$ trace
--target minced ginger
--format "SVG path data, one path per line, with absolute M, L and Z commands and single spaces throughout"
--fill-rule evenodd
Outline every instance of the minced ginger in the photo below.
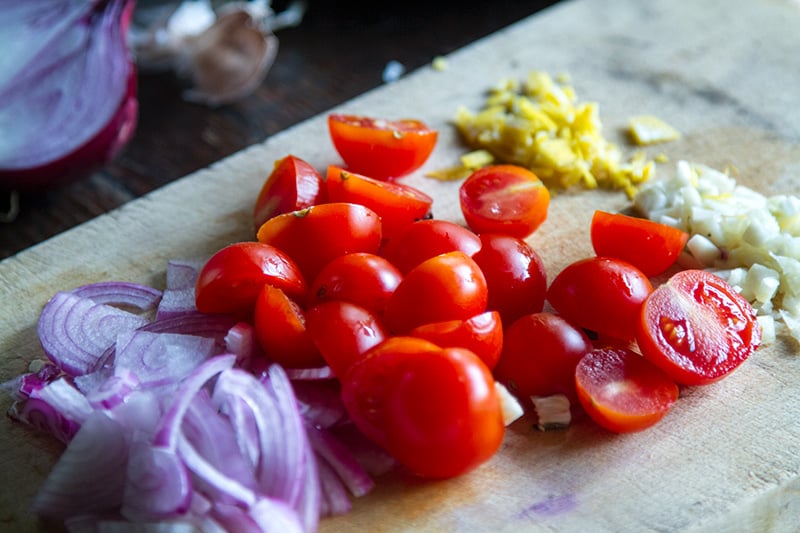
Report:
M 455 125 L 467 143 L 481 154 L 489 153 L 491 157 L 481 156 L 481 161 L 497 161 L 516 164 L 529 168 L 551 189 L 565 189 L 577 186 L 587 188 L 623 189 L 630 198 L 635 194 L 637 185 L 649 179 L 655 172 L 655 161 L 648 159 L 641 150 L 625 161 L 619 148 L 603 138 L 597 102 L 580 102 L 565 76 L 555 80 L 546 72 L 534 71 L 521 83 L 513 79 L 500 80 L 489 92 L 484 108 L 476 114 L 462 107 L 456 112 Z M 473 169 L 468 168 L 462 159 L 462 166 L 430 173 L 431 177 L 442 179 L 457 179 L 466 175 Z

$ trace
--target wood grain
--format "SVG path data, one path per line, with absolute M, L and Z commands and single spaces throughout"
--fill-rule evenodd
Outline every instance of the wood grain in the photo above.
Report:
M 526 419 L 512 426 L 497 457 L 467 476 L 443 482 L 420 482 L 397 472 L 380 479 L 375 492 L 355 502 L 352 514 L 323 521 L 321 531 L 796 531 L 800 520 L 800 364 L 795 344 L 782 339 L 760 350 L 729 378 L 711 386 L 684 389 L 675 410 L 653 429 L 633 435 L 611 435 L 582 420 L 565 431 L 537 432 Z M 622 131 L 629 116 L 653 112 L 685 133 L 680 142 L 654 148 L 650 155 L 663 151 L 673 162 L 684 157 L 716 166 L 735 165 L 741 181 L 767 193 L 800 191 L 800 110 L 796 89 L 800 84 L 796 50 L 800 50 L 800 6 L 788 0 L 750 0 L 733 5 L 725 0 L 692 1 L 574 0 L 565 2 L 450 55 L 448 69 L 441 73 L 424 66 L 411 76 L 347 102 L 337 109 L 367 114 L 419 116 L 442 130 L 441 141 L 426 168 L 449 166 L 464 149 L 449 125 L 457 105 L 479 106 L 483 90 L 501 77 L 522 77 L 532 69 L 569 73 L 580 98 L 599 102 L 606 135 L 630 151 Z M 251 238 L 247 216 L 267 165 L 291 151 L 320 168 L 338 159 L 327 141 L 324 116 L 317 116 L 246 150 L 0 263 L 0 380 L 22 372 L 37 352 L 34 327 L 38 311 L 51 293 L 88 281 L 120 279 L 161 284 L 167 258 L 208 254 L 227 242 Z M 0 488 L 0 523 L 18 532 L 37 529 L 26 508 L 58 451 L 48 442 L 4 419 L 0 439 L 0 466 L 7 481 Z M 548 220 L 530 241 L 542 256 L 551 277 L 568 262 L 591 254 L 587 225 L 594 209 L 623 209 L 628 202 L 622 193 L 593 192 L 555 195 Z M 457 184 L 432 181 L 419 174 L 407 180 L 434 195 L 436 216 L 462 222 L 456 202 Z M 672 163 L 659 166 L 659 172 L 671 172 Z

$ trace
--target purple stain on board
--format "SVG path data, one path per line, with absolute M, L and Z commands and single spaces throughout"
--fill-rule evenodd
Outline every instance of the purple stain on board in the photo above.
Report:
M 577 502 L 573 494 L 565 494 L 559 495 L 555 494 L 551 494 L 544 499 L 534 503 L 519 513 L 518 518 L 530 518 L 548 516 L 556 516 L 572 510 L 577 507 Z

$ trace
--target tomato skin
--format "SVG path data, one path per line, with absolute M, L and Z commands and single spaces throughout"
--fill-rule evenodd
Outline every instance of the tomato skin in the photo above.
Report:
M 294 261 L 280 249 L 269 245 L 255 242 L 241 242 L 231 244 L 217 251 L 201 268 L 195 286 L 195 300 L 197 309 L 203 313 L 250 313 L 254 308 L 258 296 L 264 284 L 269 283 L 285 291 L 290 297 L 300 299 L 305 298 L 307 286 L 304 276 Z
M 379 249 L 382 238 L 380 219 L 376 213 L 362 205 L 346 203 L 325 203 L 271 218 L 261 226 L 257 233 L 258 242 L 266 243 L 282 250 L 293 259 L 308 280 L 312 280 L 324 266 L 336 257 L 349 253 L 359 252 L 376 253 Z
M 406 273 L 424 261 L 437 255 L 454 251 L 460 251 L 471 256 L 481 248 L 480 238 L 472 231 L 455 223 L 441 219 L 428 219 L 415 222 L 406 228 L 397 235 L 383 243 L 379 253 L 397 267 L 402 273 Z
M 578 400 L 575 388 L 575 370 L 578 363 L 585 354 L 593 348 L 591 341 L 584 332 L 556 314 L 546 312 L 524 315 L 508 326 L 505 331 L 501 356 L 494 370 L 494 376 L 522 401 L 527 404 L 531 396 L 548 396 L 562 393 L 569 399 L 572 406 L 578 406 Z
M 326 183 L 328 202 L 347 202 L 363 205 L 371 209 L 381 218 L 383 239 L 390 238 L 412 222 L 425 218 L 430 212 L 433 199 L 422 191 L 402 183 L 378 180 L 333 166 L 328 167 Z
M 305 161 L 291 154 L 281 159 L 276 161 L 273 170 L 264 183 L 256 200 L 253 213 L 254 226 L 257 230 L 266 220 L 277 215 L 306 208 L 324 201 L 325 190 L 322 177 L 317 170 Z
M 389 333 L 380 318 L 370 311 L 358 305 L 344 301 L 327 301 L 309 308 L 306 312 L 306 326 L 315 345 L 336 376 L 341 379 L 355 361 L 360 360 L 368 350 L 382 342 L 389 337 Z
M 267 284 L 260 293 L 256 303 L 253 322 L 259 344 L 264 352 L 269 358 L 287 368 L 314 368 L 324 366 L 325 361 L 313 342 L 305 326 L 305 316 L 303 310 L 280 289 Z
M 550 200 L 550 195 L 548 190 L 535 174 L 526 168 L 514 165 L 490 165 L 474 171 L 462 184 L 459 191 L 459 197 L 462 213 L 468 226 L 477 233 L 502 233 L 521 238 L 531 235 L 546 219 Z
M 575 379 L 579 399 L 584 409 L 595 422 L 608 430 L 619 433 L 640 431 L 653 425 L 662 419 L 673 406 L 678 397 L 679 390 L 677 384 L 666 375 L 640 355 L 628 349 L 618 348 L 614 349 L 596 349 L 587 353 L 576 366 Z
M 636 331 L 636 325 L 643 302 L 652 291 L 652 286 L 648 278 L 640 271 L 628 263 L 617 259 L 601 257 L 593 257 L 577 261 L 569 265 L 556 276 L 547 291 L 547 298 L 558 313 L 576 326 L 623 340 L 634 340 Z
M 394 334 L 405 334 L 415 327 L 428 323 L 450 320 L 467 319 L 485 311 L 488 298 L 488 292 L 485 279 L 477 264 L 468 256 L 462 252 L 452 252 L 436 256 L 425 261 L 413 269 L 405 276 L 388 301 L 385 313 L 386 324 Z
M 390 297 L 402 279 L 402 275 L 398 269 L 387 260 L 375 254 L 363 253 L 350 253 L 335 258 L 321 269 L 309 288 L 307 306 L 331 300 L 343 300 L 355 303 L 378 314 L 382 315 Z
M 547 291 L 547 277 L 542 260 L 529 244 L 519 238 L 502 234 L 480 234 L 481 249 L 471 256 L 480 267 L 486 278 L 489 293 L 488 308 L 500 312 L 504 324 L 509 325 L 521 316 L 542 311 Z
M 718 381 L 740 366 L 761 344 L 761 331 L 752 306 L 726 282 L 717 276 L 703 270 L 685 270 L 675 274 L 664 284 L 654 290 L 641 309 L 636 338 L 643 355 L 679 383 L 685 385 L 702 385 Z
M 494 368 L 500 356 L 503 345 L 503 324 L 499 314 L 495 311 L 488 311 L 464 320 L 454 320 L 425 324 L 413 328 L 408 335 L 414 337 L 425 339 L 441 347 L 456 347 L 468 349 L 477 355 L 490 370 Z
M 689 238 L 689 234 L 679 229 L 652 221 L 622 214 L 604 212 L 599 210 L 594 212 L 590 231 L 593 248 L 598 256 L 614 257 L 628 262 L 637 267 L 649 277 L 653 277 L 663 273 L 675 263 Z
M 328 118 L 329 133 L 334 147 L 351 170 L 378 179 L 396 178 L 409 174 L 422 166 L 434 149 L 439 132 L 426 126 L 423 122 L 411 119 L 389 120 L 354 115 L 332 114 Z
M 407 337 L 393 337 L 372 349 L 348 371 L 342 387 L 342 398 L 349 414 L 357 426 L 364 434 L 383 447 L 411 472 L 426 478 L 450 478 L 472 470 L 492 457 L 502 443 L 504 428 L 499 401 L 492 377 L 485 365 L 469 350 L 458 348 L 441 348 L 422 339 Z

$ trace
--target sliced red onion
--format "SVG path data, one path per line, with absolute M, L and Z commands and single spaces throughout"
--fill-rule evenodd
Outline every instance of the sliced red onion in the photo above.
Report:
M 116 374 L 112 376 L 91 393 L 87 395 L 87 399 L 94 409 L 110 409 L 124 402 L 127 398 L 140 384 L 136 374 L 129 370 L 125 369 L 120 369 Z
M 342 482 L 354 496 L 359 497 L 368 493 L 374 486 L 373 480 L 343 444 L 333 437 L 325 430 L 306 425 L 306 428 L 310 444 L 317 456 L 330 466 L 335 473 L 339 476 Z
M 322 366 L 324 367 L 312 368 L 286 368 L 285 371 L 290 380 L 295 381 L 307 381 L 333 379 L 335 376 L 332 370 L 329 366 Z
M 19 2 L 5 2 L 0 23 L 0 46 L 4 56 L 0 64 L 0 129 L 14 131 L 14 135 L 5 137 L 0 147 L 0 187 L 31 189 L 85 175 L 88 171 L 111 160 L 129 140 L 135 128 L 137 111 L 135 67 L 125 39 L 134 5 L 134 0 L 81 1 L 61 0 L 27 0 Z
M 192 493 L 192 484 L 186 467 L 174 450 L 150 445 L 150 442 L 134 441 L 131 446 L 125 479 L 126 480 L 120 513 L 125 517 L 135 522 L 147 522 L 171 518 L 185 514 L 190 508 Z
M 250 510 L 250 515 L 258 526 L 259 532 L 266 533 L 305 533 L 306 531 L 301 522 L 295 509 L 294 509 L 284 502 L 270 498 L 261 498 Z
M 86 514 L 113 512 L 122 502 L 128 453 L 128 444 L 125 433 L 117 422 L 98 411 L 89 416 L 79 431 L 71 441 L 46 479 L 34 500 L 32 510 L 39 515 L 62 519 L 71 516 Z
M 61 370 L 52 363 L 45 362 L 36 370 L 21 375 L 16 378 L 2 384 L 0 388 L 7 391 L 14 399 L 23 399 L 29 397 L 33 391 L 38 390 L 42 388 L 57 378 L 62 374 Z
M 88 298 L 96 303 L 117 306 L 129 307 L 144 311 L 155 309 L 162 297 L 162 292 L 152 287 L 136 283 L 111 281 L 109 282 L 98 282 L 77 287 L 68 292 L 83 298 Z
M 69 443 L 80 429 L 80 424 L 61 415 L 57 408 L 42 400 L 35 398 L 30 398 L 12 403 L 7 413 L 11 419 L 27 425 L 38 431 L 52 436 L 63 443 Z
M 194 335 L 167 333 L 154 333 L 141 330 L 121 333 L 117 338 L 115 358 L 115 375 L 119 375 L 127 370 L 135 374 L 141 384 L 145 387 L 160 386 L 178 382 L 215 353 L 215 343 L 213 339 Z
M 156 431 L 162 412 L 159 396 L 153 390 L 135 390 L 126 396 L 125 401 L 110 410 L 109 415 L 120 423 L 128 434 L 138 433 L 151 439 Z
M 166 269 L 166 289 L 171 290 L 194 289 L 199 272 L 206 260 L 207 259 L 172 259 L 168 261 Z
M 259 346 L 256 336 L 255 329 L 251 324 L 244 322 L 239 322 L 230 329 L 224 339 L 227 352 L 237 355 L 237 367 L 249 370 L 252 374 L 259 375 L 267 370 L 269 363 L 268 359 Z
M 317 465 L 322 498 L 320 508 L 320 515 L 326 517 L 344 514 L 348 513 L 352 506 L 348 489 L 345 486 L 340 477 L 328 463 L 320 460 Z
M 83 298 L 67 292 L 59 292 L 52 297 L 44 307 L 40 315 L 37 326 L 38 335 L 45 353 L 58 367 L 68 374 L 75 376 L 85 374 L 93 370 L 104 351 L 113 345 L 119 333 L 136 329 L 148 323 L 146 318 L 108 305 L 96 303 L 87 298 Z
M 65 418 L 81 424 L 91 415 L 94 410 L 85 396 L 76 388 L 64 378 L 62 377 L 57 379 L 31 394 L 31 398 L 38 399 L 43 401 L 57 408 L 59 413 Z
M 305 420 L 315 426 L 323 428 L 329 428 L 349 421 L 349 417 L 341 399 L 340 386 L 337 380 L 315 380 L 311 381 L 294 381 L 292 385 L 298 404 L 299 411 Z
M 195 291 L 192 287 L 188 289 L 169 289 L 165 290 L 157 308 L 156 320 L 162 320 L 167 318 L 180 316 L 198 311 L 195 304 Z

